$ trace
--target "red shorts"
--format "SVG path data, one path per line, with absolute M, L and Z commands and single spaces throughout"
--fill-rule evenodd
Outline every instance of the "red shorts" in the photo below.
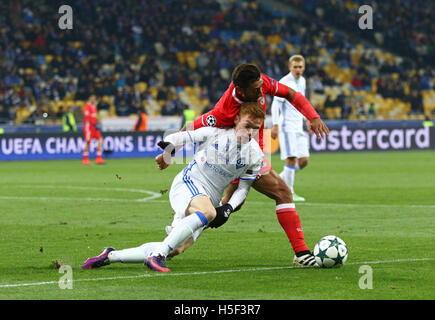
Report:
M 85 142 L 89 142 L 93 139 L 95 139 L 99 140 L 102 136 L 100 131 L 94 127 L 90 127 L 90 128 L 86 130 L 85 128 L 84 133 Z
M 268 173 L 273 169 L 266 157 L 263 157 L 262 162 L 262 166 L 258 175 L 256 179 L 258 180 L 260 177 Z M 237 180 L 232 181 L 232 184 L 237 184 L 239 183 L 239 179 L 235 179 Z

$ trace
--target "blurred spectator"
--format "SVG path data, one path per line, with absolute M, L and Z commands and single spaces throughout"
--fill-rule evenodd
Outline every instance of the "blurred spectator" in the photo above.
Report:
M 355 114 L 359 119 L 366 116 L 366 112 L 363 104 L 359 102 L 357 105 L 356 111 Z
M 162 116 L 163 115 L 170 116 L 176 115 L 181 113 L 184 107 L 184 105 L 173 95 L 171 95 L 171 98 L 166 102 L 161 111 Z
M 76 121 L 71 107 L 69 107 L 65 110 L 64 111 L 62 106 L 62 110 L 61 108 L 60 111 L 63 112 L 62 118 L 63 132 L 76 132 L 77 130 Z
M 6 107 L 0 104 L 0 123 L 7 123 L 9 120 L 9 113 L 8 109 L 4 108 Z
M 371 102 L 368 112 L 368 119 L 370 120 L 374 120 L 376 116 L 376 112 L 375 105 L 372 103 Z
M 133 128 L 133 131 L 146 131 L 147 129 L 147 115 L 146 111 L 144 107 L 140 107 L 142 108 L 138 108 L 138 116 L 135 124 Z
M 352 109 L 351 105 L 350 104 L 348 99 L 344 99 L 344 103 L 341 106 L 341 119 L 344 120 L 348 120 L 350 115 L 351 115 Z
M 411 105 L 410 115 L 419 115 L 424 114 L 423 100 L 422 96 L 419 91 L 415 90 L 412 90 L 409 99 L 409 101 Z
M 330 95 L 328 95 L 324 104 L 324 106 L 326 109 L 329 108 L 334 108 L 339 106 L 337 102 L 337 98 L 335 96 L 333 97 Z
M 316 74 L 311 78 L 309 83 L 311 90 L 316 93 L 323 94 L 324 92 L 324 88 L 321 80 L 319 76 Z

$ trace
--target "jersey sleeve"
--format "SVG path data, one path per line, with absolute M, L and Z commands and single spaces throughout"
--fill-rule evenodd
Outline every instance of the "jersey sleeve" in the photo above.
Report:
M 286 98 L 289 94 L 289 86 L 285 85 L 266 75 L 262 74 L 263 84 L 263 93 L 266 94 L 273 96 L 282 98 Z
M 237 208 L 246 198 L 249 192 L 250 187 L 253 181 L 249 180 L 240 180 L 238 187 L 233 194 L 228 202 L 228 204 L 230 204 L 233 209 Z
M 203 127 L 232 127 L 234 124 L 234 118 L 221 113 L 218 109 L 215 108 L 204 114 L 194 121 L 193 120 L 194 130 L 196 130 Z
M 169 142 L 175 146 L 182 146 L 188 143 L 201 143 L 205 141 L 210 136 L 216 133 L 218 129 L 216 128 L 204 127 L 197 130 L 191 131 L 182 131 L 171 134 L 165 137 L 164 140 L 165 142 Z
M 262 89 L 263 89 L 263 93 L 266 94 L 274 96 L 276 95 L 279 87 L 279 82 L 272 78 L 264 74 L 261 75 L 261 76 L 263 80 L 263 84 Z

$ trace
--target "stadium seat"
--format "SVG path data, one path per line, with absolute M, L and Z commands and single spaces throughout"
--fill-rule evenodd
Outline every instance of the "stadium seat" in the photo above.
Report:
M 31 42 L 27 41 L 23 41 L 22 43 L 21 41 L 21 45 L 24 49 L 28 49 L 31 45 Z
M 189 54 L 186 59 L 189 67 L 192 69 L 196 69 L 197 63 L 195 57 L 192 53 L 189 53 Z
M 136 84 L 136 88 L 141 94 L 146 91 L 147 87 L 147 83 L 145 82 L 140 82 Z
M 153 98 L 153 99 L 157 99 L 158 89 L 155 87 L 150 87 L 149 90 Z
M 142 66 L 146 60 L 147 55 L 146 57 L 146 55 L 141 55 L 139 59 L 139 65 Z
M 186 59 L 184 53 L 185 52 L 178 51 L 176 54 L 177 59 L 180 64 L 182 64 L 186 63 Z

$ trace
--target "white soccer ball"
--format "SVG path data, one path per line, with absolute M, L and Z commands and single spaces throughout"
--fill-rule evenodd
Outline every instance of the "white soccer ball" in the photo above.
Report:
M 345 243 L 342 239 L 338 237 L 333 235 L 322 237 L 315 245 L 313 253 L 315 257 L 316 262 L 320 267 L 329 268 L 344 265 L 348 257 L 348 251 L 347 247 Z

